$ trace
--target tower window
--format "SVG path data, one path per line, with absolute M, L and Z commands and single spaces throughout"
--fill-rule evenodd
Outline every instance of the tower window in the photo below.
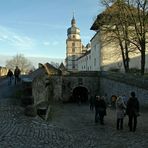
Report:
M 72 46 L 75 46 L 75 43 L 72 43 Z
M 73 35 L 73 38 L 75 38 L 75 35 Z
M 72 48 L 72 52 L 74 53 L 75 52 L 75 48 Z

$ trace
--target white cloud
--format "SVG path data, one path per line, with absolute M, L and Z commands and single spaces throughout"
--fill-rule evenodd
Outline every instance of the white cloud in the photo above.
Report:
M 3 39 L 7 39 L 8 37 L 9 36 L 5 35 L 4 34 Z
M 23 49 L 21 50 L 32 48 L 34 45 L 33 40 L 28 37 L 24 36 L 21 36 L 16 35 L 12 36 L 11 40 L 12 44 L 13 44 L 18 47 L 21 49 L 19 50 Z
M 59 45 L 59 42 L 57 41 L 49 41 L 51 42 L 46 41 L 42 43 L 44 44 L 42 45 L 47 46 L 54 46 Z
M 48 46 L 52 43 L 46 41 L 42 43 L 44 44 L 42 45 Z
M 34 40 L 26 36 L 18 34 L 18 33 L 12 31 L 8 28 L 0 26 L 0 40 L 5 42 L 8 46 L 12 46 L 16 48 L 18 50 L 19 48 L 19 51 L 26 50 L 30 49 L 30 48 L 34 47 L 35 43 Z
M 30 25 L 34 26 L 43 27 L 47 27 L 49 29 L 54 30 L 61 29 L 65 29 L 65 26 L 59 25 L 61 24 L 56 24 L 44 23 L 36 22 L 26 21 L 23 21 L 19 22 L 13 22 L 19 24 L 26 25 L 30 26 Z

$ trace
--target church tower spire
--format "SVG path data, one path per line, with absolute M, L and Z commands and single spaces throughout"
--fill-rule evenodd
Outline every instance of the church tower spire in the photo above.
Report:
M 77 60 L 82 54 L 82 45 L 80 35 L 80 30 L 78 27 L 77 29 L 76 22 L 74 15 L 74 12 L 73 15 L 71 22 L 71 27 L 67 29 L 67 33 L 66 48 L 66 66 L 67 70 L 73 71 L 77 71 L 78 67 Z
M 74 15 L 74 11 L 73 13 L 73 17 L 71 21 L 71 25 L 72 27 L 76 27 L 76 21 Z

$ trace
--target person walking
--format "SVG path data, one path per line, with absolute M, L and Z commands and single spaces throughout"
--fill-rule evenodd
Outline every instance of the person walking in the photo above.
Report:
M 103 125 L 104 125 L 104 117 L 106 114 L 106 104 L 104 98 L 105 97 L 96 96 L 95 105 L 95 112 L 96 110 L 95 115 L 95 122 L 98 122 L 98 116 L 99 114 L 100 124 Z
M 93 111 L 94 107 L 94 97 L 92 95 L 89 100 L 90 106 L 90 110 Z
M 19 68 L 18 67 L 17 65 L 14 71 L 15 80 L 15 84 L 17 84 L 19 82 L 20 78 L 21 77 L 19 77 L 21 72 Z
M 135 94 L 135 92 L 131 92 L 131 96 L 127 102 L 127 108 L 126 112 L 129 118 L 129 123 L 128 121 L 129 129 L 129 130 L 135 132 L 136 131 L 137 123 L 137 118 L 139 115 L 139 102 Z
M 95 95 L 95 123 L 97 123 L 99 118 L 99 100 L 100 96 Z
M 126 104 L 125 106 L 124 101 L 122 97 L 120 96 L 119 96 L 116 101 L 116 106 L 117 120 L 117 126 L 116 127 L 118 131 L 119 129 L 122 130 L 123 128 L 123 121 L 125 114 Z
M 8 85 L 11 85 L 13 77 L 13 73 L 9 68 L 7 75 L 8 78 L 9 76 Z

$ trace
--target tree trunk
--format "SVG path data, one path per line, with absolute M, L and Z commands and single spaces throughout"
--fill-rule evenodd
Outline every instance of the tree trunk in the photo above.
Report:
M 142 49 L 141 54 L 141 75 L 144 75 L 145 69 L 145 53 Z

